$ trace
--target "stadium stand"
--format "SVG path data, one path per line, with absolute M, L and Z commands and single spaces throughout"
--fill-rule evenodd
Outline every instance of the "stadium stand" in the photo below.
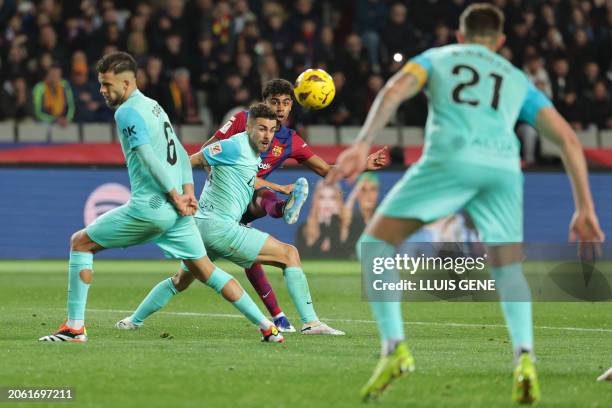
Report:
M 49 1 L 6 0 L 0 6 L 0 121 L 1 143 L 103 143 L 113 141 L 112 113 L 99 97 L 94 62 L 107 51 L 119 49 L 133 53 L 140 64 L 139 85 L 144 92 L 160 102 L 171 117 L 184 142 L 198 144 L 232 111 L 258 99 L 262 83 L 276 76 L 294 80 L 303 69 L 314 66 L 325 68 L 333 76 L 338 92 L 331 106 L 319 112 L 306 112 L 295 104 L 292 123 L 312 145 L 323 147 L 346 143 L 354 136 L 381 86 L 404 62 L 426 48 L 454 42 L 457 16 L 471 1 L 303 0 L 292 2 L 265 0 L 200 1 L 192 0 L 105 0 Z M 612 85 L 612 2 L 599 0 L 495 0 L 505 10 L 508 41 L 500 53 L 526 72 L 536 85 L 545 91 L 577 130 L 586 149 L 612 148 Z M 392 146 L 420 146 L 426 111 L 424 98 L 404 104 L 393 125 L 379 140 Z M 61 68 L 61 93 L 44 84 L 51 70 Z M 540 142 L 542 156 L 556 155 L 546 142 Z M 32 123 L 37 117 L 56 122 L 52 125 Z M 70 94 L 74 99 L 75 112 L 71 113 Z

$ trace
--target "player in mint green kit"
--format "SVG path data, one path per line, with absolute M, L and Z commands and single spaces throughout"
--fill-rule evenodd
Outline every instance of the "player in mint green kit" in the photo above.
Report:
M 94 254 L 108 248 L 123 248 L 147 242 L 154 242 L 170 257 L 183 260 L 193 275 L 227 299 L 252 322 L 259 327 L 265 341 L 282 342 L 283 338 L 275 327 L 260 311 L 249 296 L 231 276 L 213 264 L 207 256 L 202 240 L 194 239 L 199 233 L 192 216 L 197 208 L 194 192 L 190 159 L 174 133 L 167 115 L 155 101 L 143 95 L 136 87 L 137 64 L 130 55 L 122 52 L 115 52 L 104 56 L 97 64 L 98 78 L 101 85 L 101 92 L 108 106 L 116 109 L 115 117 L 119 137 L 126 160 L 132 191 L 131 199 L 128 203 L 103 215 L 85 229 L 77 232 L 72 236 L 69 266 L 68 301 L 68 320 L 54 333 L 38 340 L 50 342 L 87 342 L 84 318 L 88 290 L 92 279 Z M 165 279 L 159 286 L 175 291 L 171 279 Z
M 210 167 L 210 173 L 200 197 L 198 210 L 195 216 L 198 229 L 211 259 L 225 258 L 247 269 L 255 262 L 282 267 L 289 294 L 303 322 L 301 334 L 344 335 L 341 331 L 334 329 L 319 321 L 313 306 L 306 277 L 303 271 L 297 250 L 294 246 L 280 242 L 268 234 L 239 223 L 252 198 L 261 161 L 260 154 L 269 150 L 277 125 L 277 114 L 265 104 L 259 103 L 250 107 L 245 132 L 239 133 L 232 137 L 206 146 L 199 152 L 190 157 L 193 167 Z M 137 330 L 146 318 L 164 306 L 177 291 L 154 290 L 141 303 L 133 314 L 119 321 L 116 326 L 118 329 Z M 187 288 L 192 280 L 186 272 L 192 268 L 189 266 L 178 272 L 174 279 L 176 290 L 181 291 Z
M 429 98 L 429 112 L 423 156 L 392 189 L 382 202 L 361 238 L 357 249 L 364 265 L 371 265 L 371 257 L 394 257 L 397 246 L 423 225 L 454 213 L 463 208 L 470 214 L 487 248 L 488 257 L 515 353 L 515 364 L 512 398 L 515 402 L 530 403 L 538 401 L 540 394 L 535 365 L 530 290 L 522 272 L 522 175 L 520 167 L 519 144 L 512 129 L 518 119 L 530 122 L 543 135 L 561 145 L 565 165 L 572 182 L 576 208 L 569 231 L 582 241 L 602 241 L 603 237 L 593 206 L 582 149 L 573 131 L 542 93 L 532 86 L 524 74 L 495 52 L 506 41 L 502 31 L 504 15 L 497 7 L 486 4 L 472 4 L 460 16 L 459 44 L 431 49 L 414 58 L 392 77 L 377 97 L 360 134 L 353 146 L 341 154 L 330 180 L 346 177 L 352 180 L 363 170 L 368 150 L 376 133 L 383 128 L 400 103 L 425 89 Z M 363 399 L 379 397 L 395 377 L 414 369 L 414 360 L 406 344 L 399 301 L 371 302 L 370 306 L 377 321 L 382 343 L 381 357 L 371 378 L 361 390 Z M 366 285 L 372 275 L 367 273 Z

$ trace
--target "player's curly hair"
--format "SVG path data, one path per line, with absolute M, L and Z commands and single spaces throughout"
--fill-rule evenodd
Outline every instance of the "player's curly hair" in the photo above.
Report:
M 248 112 L 248 118 L 254 120 L 258 118 L 263 118 L 273 120 L 277 120 L 277 116 L 275 112 L 268 106 L 263 103 L 259 102 L 251 105 Z
M 96 67 L 97 73 L 103 73 L 112 72 L 113 74 L 117 74 L 128 71 L 133 72 L 135 76 L 137 73 L 137 64 L 134 58 L 129 53 L 117 51 L 119 52 L 113 52 L 105 55 L 97 61 Z
M 503 12 L 497 7 L 493 5 L 485 3 L 474 3 L 466 8 L 460 17 L 460 31 L 467 37 L 488 37 L 495 38 L 502 33 L 505 19 Z
M 272 79 L 265 84 L 262 91 L 262 99 L 264 100 L 271 96 L 276 95 L 289 95 L 291 98 L 293 95 L 293 85 L 289 81 L 282 79 Z

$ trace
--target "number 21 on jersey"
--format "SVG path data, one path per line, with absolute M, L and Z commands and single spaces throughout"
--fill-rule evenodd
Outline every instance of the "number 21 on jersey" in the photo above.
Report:
M 465 104 L 476 107 L 480 105 L 482 101 L 475 99 L 470 99 L 463 95 L 462 92 L 478 84 L 481 80 L 481 76 L 475 68 L 469 65 L 463 64 L 458 64 L 453 67 L 451 72 L 455 76 L 463 75 L 464 71 L 469 74 L 470 78 L 457 84 L 453 89 L 452 94 L 452 100 L 456 103 L 461 104 Z M 492 95 L 489 104 L 494 110 L 498 109 L 500 97 L 500 91 L 504 77 L 496 73 L 492 72 L 487 77 L 493 79 L 492 88 Z

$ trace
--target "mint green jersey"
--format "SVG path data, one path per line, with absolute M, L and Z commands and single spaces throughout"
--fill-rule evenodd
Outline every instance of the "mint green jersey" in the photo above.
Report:
M 130 215 L 144 219 L 158 218 L 163 211 L 164 215 L 176 214 L 174 208 L 166 199 L 165 192 L 144 165 L 135 150 L 141 145 L 150 144 L 162 171 L 169 176 L 172 186 L 181 194 L 183 184 L 192 183 L 191 170 L 187 173 L 184 168 L 190 163 L 183 163 L 188 156 L 174 132 L 168 116 L 156 101 L 136 90 L 130 96 L 115 112 L 115 119 L 117 126 L 117 132 L 127 164 L 131 188 L 131 198 L 128 206 Z
M 409 61 L 419 65 L 427 71 L 425 90 L 429 100 L 429 112 L 426 127 L 423 160 L 452 161 L 484 165 L 516 171 L 520 171 L 520 144 L 513 130 L 518 118 L 533 123 L 540 108 L 551 105 L 547 98 L 531 84 L 525 74 L 505 59 L 482 45 L 472 44 L 455 44 L 428 50 Z
M 244 132 L 212 144 L 202 149 L 202 153 L 210 166 L 211 170 L 200 197 L 198 213 L 195 218 L 215 218 L 239 222 L 253 196 L 256 176 L 261 162 L 259 154 L 250 144 L 248 134 Z

